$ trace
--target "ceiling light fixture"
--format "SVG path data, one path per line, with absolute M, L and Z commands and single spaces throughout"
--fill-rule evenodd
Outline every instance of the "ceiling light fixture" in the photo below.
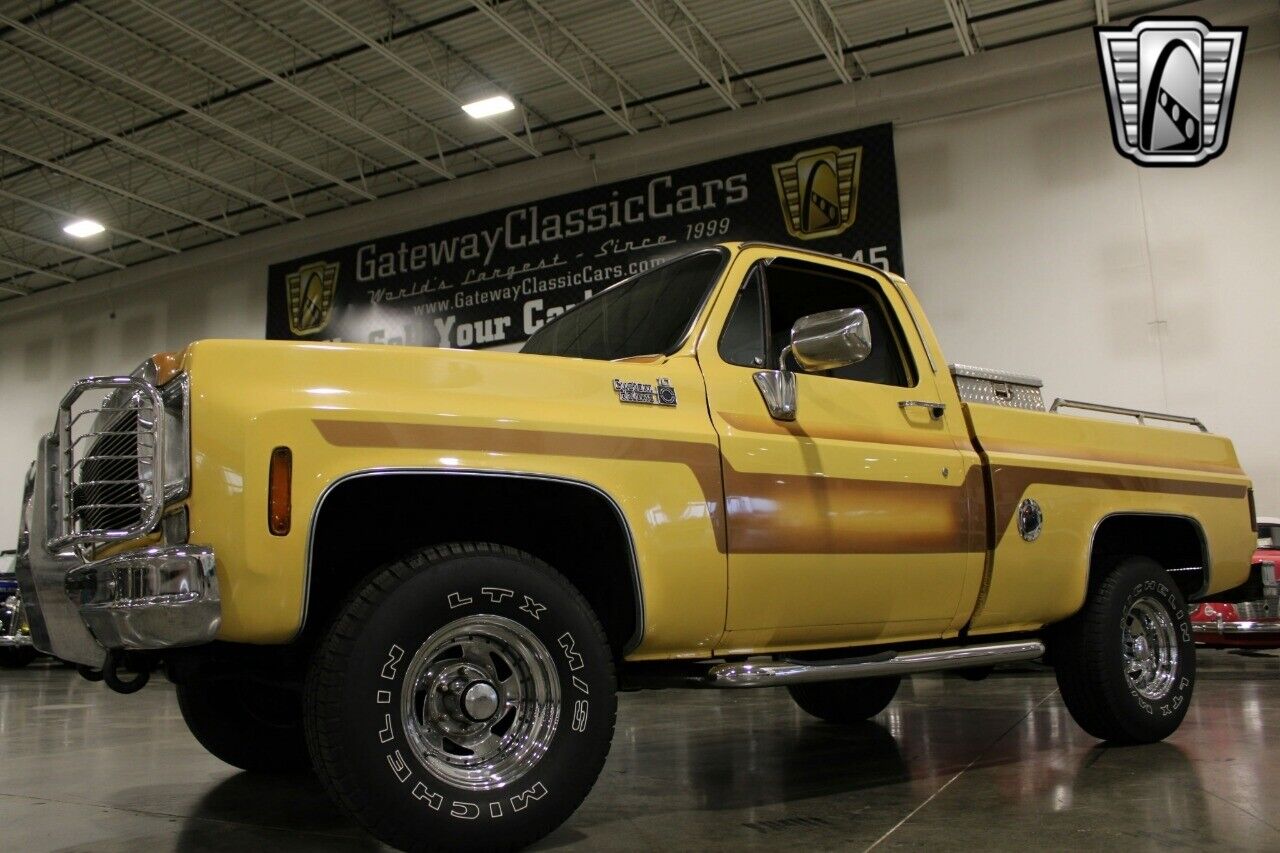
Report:
M 95 220 L 87 219 L 80 219 L 67 223 L 63 228 L 64 232 L 71 236 L 79 238 L 87 238 L 102 233 L 105 229 L 103 225 Z
M 499 95 L 463 104 L 462 108 L 467 114 L 475 118 L 482 118 L 514 110 L 514 104 L 509 98 L 503 95 Z

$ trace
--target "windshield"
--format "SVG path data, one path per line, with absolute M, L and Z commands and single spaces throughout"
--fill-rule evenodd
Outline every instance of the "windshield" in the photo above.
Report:
M 528 339 L 521 351 L 526 353 L 609 360 L 654 354 L 670 354 L 678 347 L 714 281 L 726 255 L 722 250 L 699 252 L 674 259 L 660 266 L 625 280 L 579 305 L 545 326 Z

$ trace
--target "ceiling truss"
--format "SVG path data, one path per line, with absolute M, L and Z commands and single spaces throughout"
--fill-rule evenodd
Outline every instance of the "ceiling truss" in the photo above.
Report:
M 1112 20 L 1115 3 L 1055 0 L 893 0 L 869 12 L 863 0 L 792 0 L 769 3 L 704 0 L 376 0 L 15 0 L 0 13 L 0 303 L 315 215 L 567 150 L 580 151 L 607 139 L 639 134 L 717 112 L 734 111 L 818 87 L 844 84 Z M 508 114 L 476 119 L 461 114 L 464 103 L 501 92 L 516 105 Z M 80 216 L 104 222 L 106 233 L 82 242 L 63 234 L 62 225 Z M 1169 0 L 1128 0 L 1125 17 L 1166 9 Z
M 965 0 L 942 0 L 956 34 L 957 40 L 965 56 L 973 55 L 982 49 L 981 44 L 970 22 Z

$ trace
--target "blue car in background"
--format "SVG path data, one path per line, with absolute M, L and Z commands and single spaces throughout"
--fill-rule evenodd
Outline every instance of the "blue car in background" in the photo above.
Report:
M 19 668 L 27 665 L 38 655 L 32 644 L 28 626 L 21 602 L 21 597 L 15 572 L 16 552 L 12 550 L 0 551 L 0 668 Z

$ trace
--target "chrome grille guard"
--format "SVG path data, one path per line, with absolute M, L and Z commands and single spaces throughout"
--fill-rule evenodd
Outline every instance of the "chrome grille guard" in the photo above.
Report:
M 159 523 L 165 499 L 163 461 L 164 401 L 157 387 L 135 376 L 89 377 L 75 382 L 60 403 L 56 431 L 56 470 L 51 472 L 53 513 L 47 532 L 47 547 L 54 552 L 71 545 L 131 539 L 150 533 Z M 91 391 L 105 392 L 100 405 L 75 408 L 82 396 Z

